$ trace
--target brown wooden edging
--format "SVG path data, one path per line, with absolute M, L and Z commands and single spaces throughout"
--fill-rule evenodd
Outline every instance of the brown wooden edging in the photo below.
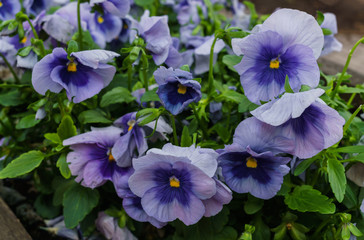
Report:
M 4 199 L 0 198 L 0 240 L 32 240 L 32 239 L 22 225 L 19 220 L 9 208 L 3 200 Z

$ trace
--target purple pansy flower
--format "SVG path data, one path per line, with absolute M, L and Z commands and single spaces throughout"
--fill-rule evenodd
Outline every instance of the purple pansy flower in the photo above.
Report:
M 141 204 L 146 213 L 151 216 L 162 222 L 169 222 L 178 218 L 187 225 L 194 224 L 200 220 L 205 213 L 205 207 L 203 201 L 212 197 L 216 194 L 216 184 L 213 178 L 217 168 L 217 164 L 216 160 L 217 154 L 214 150 L 197 148 L 193 146 L 186 148 L 174 146 L 170 144 L 166 144 L 162 149 L 152 149 L 148 151 L 146 155 L 137 159 L 133 159 L 134 174 L 129 178 L 129 186 L 132 192 L 141 198 Z
M 133 41 L 137 33 L 143 38 L 144 38 L 147 44 L 146 49 L 150 51 L 154 61 L 156 65 L 160 65 L 165 62 L 168 57 L 169 53 L 170 46 L 172 45 L 172 39 L 170 35 L 170 31 L 168 25 L 168 16 L 157 16 L 149 17 L 149 12 L 147 9 L 141 18 L 139 23 L 132 19 L 131 20 L 132 22 L 131 29 L 135 28 L 139 31 L 131 30 L 130 35 L 131 39 L 129 40 Z
M 180 25 L 183 25 L 187 24 L 191 22 L 195 25 L 199 23 L 200 21 L 200 17 L 198 12 L 198 8 L 202 10 L 203 15 L 207 16 L 207 9 L 205 4 L 204 1 L 198 0 L 184 0 L 177 4 L 174 9 L 177 13 L 177 19 Z
M 116 120 L 115 120 L 114 124 L 122 129 L 122 133 L 116 142 L 112 150 L 112 153 L 116 160 L 118 165 L 122 167 L 128 167 L 132 165 L 132 158 L 136 156 L 134 153 L 137 148 L 139 156 L 145 153 L 148 148 L 146 137 L 145 128 L 154 129 L 155 121 L 149 123 L 142 127 L 138 126 L 138 122 L 136 118 L 136 112 L 125 114 L 125 115 Z M 172 132 L 172 128 L 165 122 L 163 118 L 160 118 L 157 123 L 156 132 L 157 137 L 164 139 L 168 138 L 163 134 Z
M 290 158 L 276 156 L 277 153 L 284 153 L 292 150 L 294 145 L 293 141 L 289 139 L 276 134 L 275 127 L 271 126 L 260 121 L 253 117 L 244 120 L 239 124 L 235 131 L 232 145 L 227 145 L 218 158 L 219 164 L 222 168 L 222 174 L 228 186 L 234 191 L 240 193 L 249 193 L 258 198 L 265 199 L 269 199 L 275 196 L 280 189 L 283 182 L 283 176 L 289 172 L 289 168 L 285 164 L 289 162 Z
M 325 13 L 324 16 L 324 20 L 322 24 L 321 25 L 322 28 L 326 28 L 330 30 L 332 34 L 324 36 L 324 44 L 323 49 L 321 55 L 322 56 L 326 55 L 334 51 L 341 51 L 342 47 L 342 43 L 339 42 L 334 36 L 334 35 L 338 33 L 336 17 L 335 14 L 331 13 Z
M 17 13 L 21 10 L 21 6 L 18 0 L 1 0 L 0 3 L 0 20 L 4 21 L 7 20 L 15 18 L 16 13 Z
M 174 115 L 181 113 L 186 106 L 193 102 L 198 102 L 201 98 L 201 85 L 196 81 L 191 79 L 193 78 L 191 73 L 178 69 L 174 70 L 170 68 L 161 67 L 155 71 L 154 74 L 155 79 L 159 86 L 157 93 L 162 103 L 168 111 L 169 111 Z
M 63 141 L 63 145 L 68 146 L 74 151 L 68 153 L 67 160 L 71 172 L 73 176 L 77 176 L 75 181 L 80 182 L 84 187 L 94 188 L 102 185 L 108 180 L 113 182 L 115 188 L 120 196 L 119 187 L 121 192 L 125 191 L 122 183 L 126 184 L 130 175 L 133 170 L 132 168 L 123 168 L 118 166 L 113 155 L 111 154 L 111 150 L 119 136 L 122 130 L 116 127 L 111 126 L 106 128 L 94 129 L 90 132 L 84 133 L 70 138 Z
M 65 89 L 69 100 L 73 100 L 73 102 L 78 103 L 92 97 L 98 93 L 111 82 L 116 71 L 115 67 L 107 64 L 106 63 L 110 61 L 115 57 L 119 56 L 119 54 L 110 51 L 100 50 L 94 50 L 75 52 L 71 53 L 68 59 L 66 51 L 62 48 L 55 48 L 52 53 L 46 56 L 34 66 L 32 77 L 33 88 L 39 93 L 44 95 L 48 89 L 52 92 L 59 93 L 63 88 Z
M 224 205 L 229 203 L 232 199 L 232 193 L 230 189 L 223 183 L 216 178 L 212 178 L 215 180 L 216 186 L 216 194 L 212 197 L 209 199 L 203 200 L 203 203 L 205 207 L 205 212 L 204 216 L 207 217 L 215 216 L 217 214 L 222 210 L 223 206 Z
M 238 27 L 245 31 L 249 30 L 250 18 L 251 18 L 250 14 L 247 14 L 245 5 L 238 0 L 232 0 L 232 11 L 234 15 L 232 20 L 231 25 L 234 27 Z
M 130 1 L 128 0 L 91 0 L 90 3 L 91 6 L 93 6 L 96 4 L 97 4 L 101 5 L 105 12 L 111 13 L 112 14 L 121 18 L 123 18 L 129 13 L 130 9 Z
M 307 85 L 313 88 L 317 86 L 320 78 L 320 72 L 316 60 L 320 55 L 323 44 L 323 34 L 320 27 L 312 16 L 298 10 L 284 9 L 280 9 L 271 15 L 262 25 L 258 26 L 254 29 L 252 34 L 242 39 L 232 39 L 232 46 L 235 54 L 244 56 L 241 62 L 235 66 L 240 76 L 241 83 L 249 100 L 257 104 L 261 101 L 268 101 L 276 97 L 284 92 L 284 85 L 286 76 L 288 76 L 290 85 L 294 92 L 298 92 L 302 85 Z
M 322 150 L 327 148 L 338 142 L 343 136 L 343 127 L 345 120 L 339 115 L 337 111 L 329 107 L 319 98 L 325 91 L 322 89 L 314 89 L 309 91 L 297 93 L 285 93 L 280 99 L 274 100 L 263 105 L 251 112 L 253 116 L 264 122 L 273 126 L 277 126 L 277 130 L 283 135 L 295 141 L 295 148 L 290 153 L 304 159 L 312 157 Z
M 121 32 L 122 28 L 122 20 L 118 17 L 110 13 L 105 12 L 107 13 L 101 14 L 97 12 L 96 11 L 93 17 L 93 21 L 90 21 L 90 32 L 96 44 L 98 44 L 101 48 L 105 48 L 107 42 L 110 42 L 118 37 Z
M 105 237 L 105 238 L 113 240 L 137 240 L 137 238 L 130 232 L 128 228 L 124 227 L 125 228 L 120 228 L 118 224 L 118 219 L 110 216 L 108 215 L 104 212 L 99 212 L 95 223 L 96 227 Z

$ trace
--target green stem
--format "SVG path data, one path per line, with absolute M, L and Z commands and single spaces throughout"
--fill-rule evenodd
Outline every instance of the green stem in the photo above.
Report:
M 350 51 L 349 55 L 348 55 L 346 63 L 344 67 L 336 85 L 332 93 L 331 94 L 331 99 L 334 99 L 343 80 L 343 79 L 348 67 L 351 60 L 351 58 L 354 52 L 360 43 L 364 42 L 364 37 L 363 37 L 357 42 L 356 42 L 352 49 Z
M 178 142 L 177 134 L 176 129 L 175 120 L 175 116 L 171 114 L 170 113 L 170 117 L 172 125 L 173 131 L 174 143 L 177 147 L 179 145 Z
M 79 39 L 78 37 L 79 42 L 79 46 L 80 50 L 83 50 L 83 38 L 82 34 L 81 17 L 80 8 L 81 0 L 78 0 L 77 9 L 77 15 L 78 25 Z
M 132 86 L 131 88 L 132 82 L 132 74 L 133 66 L 131 65 L 129 65 L 127 73 L 128 75 L 128 89 L 131 93 L 132 89 Z
M 65 112 L 63 102 L 60 96 L 60 95 L 57 96 L 57 100 L 60 110 L 62 118 L 65 114 Z
M 347 103 L 348 108 L 349 107 L 354 99 L 356 95 L 356 93 L 352 93 L 352 94 L 350 98 Z
M 208 91 L 209 95 L 213 90 L 213 86 L 214 84 L 213 82 L 214 78 L 213 75 L 213 65 L 214 49 L 217 39 L 218 41 L 219 36 L 217 34 L 214 39 L 210 50 L 209 67 L 208 84 Z
M 349 127 L 351 123 L 356 116 L 362 108 L 362 105 L 360 105 L 356 110 L 350 117 L 346 123 L 345 124 L 343 128 L 343 129 L 344 134 Z
M 20 81 L 14 70 L 11 65 L 7 60 L 5 56 L 1 53 L 0 54 L 0 55 L 11 72 L 13 76 L 16 83 L 19 83 Z
M 40 39 L 35 28 L 34 27 L 34 26 L 29 18 L 27 16 L 27 20 L 31 28 L 35 39 L 40 40 Z M 39 44 L 41 57 L 44 57 L 45 55 L 45 50 L 43 42 L 41 43 L 43 44 Z
M 143 50 L 142 55 L 143 64 L 142 68 L 144 81 L 144 87 L 146 92 L 149 91 L 148 80 L 147 76 L 148 62 L 147 56 L 145 52 Z
M 203 139 L 207 139 L 208 134 L 207 131 L 205 124 L 202 124 L 201 120 L 198 114 L 197 109 L 195 105 L 196 104 L 191 104 L 193 111 L 194 114 L 198 124 L 201 127 L 203 135 Z

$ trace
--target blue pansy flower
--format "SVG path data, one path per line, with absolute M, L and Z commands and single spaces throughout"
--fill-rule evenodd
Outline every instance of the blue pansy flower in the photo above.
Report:
M 94 6 L 96 4 L 101 5 L 105 12 L 111 13 L 112 14 L 121 18 L 123 18 L 129 13 L 130 9 L 130 0 L 91 0 L 90 3 L 91 6 Z
M 11 19 L 15 18 L 16 13 L 17 13 L 21 10 L 21 6 L 18 0 L 1 0 L 0 3 L 0 20 L 2 20 L 2 21 Z
M 290 158 L 277 156 L 278 153 L 283 153 L 291 151 L 294 145 L 293 141 L 280 135 L 276 134 L 276 128 L 260 121 L 253 117 L 245 120 L 239 124 L 235 131 L 232 145 L 226 146 L 219 156 L 218 161 L 222 169 L 222 174 L 227 185 L 234 191 L 240 193 L 249 193 L 258 198 L 265 199 L 269 199 L 275 196 L 280 189 L 283 182 L 283 176 L 289 172 L 289 168 L 285 165 L 290 161 Z
M 284 92 L 284 85 L 286 76 L 288 76 L 290 85 L 293 91 L 298 92 L 303 84 L 312 88 L 317 86 L 320 78 L 320 72 L 316 60 L 320 55 L 323 44 L 323 34 L 321 29 L 317 22 L 312 16 L 298 10 L 284 9 L 280 9 L 274 13 L 261 25 L 255 27 L 252 34 L 245 38 L 232 40 L 232 45 L 234 52 L 238 55 L 244 55 L 242 61 L 234 67 L 240 75 L 240 81 L 249 100 L 257 104 L 261 101 L 268 101 L 276 97 Z
M 156 81 L 159 86 L 157 93 L 164 107 L 174 115 L 181 113 L 186 106 L 193 102 L 198 102 L 201 98 L 201 85 L 196 81 L 191 79 L 193 78 L 191 73 L 178 69 L 175 70 L 171 68 L 161 67 L 154 72 L 154 76 Z
M 166 144 L 162 149 L 152 149 L 148 151 L 146 155 L 137 159 L 133 159 L 133 166 L 135 171 L 129 179 L 129 187 L 134 194 L 141 198 L 141 206 L 147 214 L 162 222 L 168 222 L 173 221 L 178 218 L 186 225 L 196 224 L 204 215 L 206 210 L 203 201 L 212 198 L 216 193 L 216 184 L 213 178 L 217 168 L 217 154 L 214 150 L 197 148 L 193 146 L 186 148 L 174 146 L 170 144 Z
M 108 215 L 104 212 L 99 212 L 97 218 L 95 222 L 96 228 L 104 235 L 106 239 L 119 240 L 137 240 L 137 239 L 130 231 L 127 227 L 120 228 L 119 223 L 118 225 L 119 219 Z M 76 239 L 78 239 L 78 237 L 76 234 Z
M 101 48 L 105 48 L 107 42 L 110 42 L 115 39 L 118 38 L 121 32 L 122 28 L 122 20 L 118 17 L 110 13 L 106 12 L 103 14 L 96 12 L 93 16 L 93 21 L 90 21 L 90 32 L 94 40 Z
M 58 93 L 63 89 L 65 89 L 69 100 L 73 100 L 73 102 L 78 103 L 92 97 L 98 93 L 111 82 L 116 71 L 115 67 L 106 63 L 110 61 L 115 57 L 119 56 L 119 54 L 110 51 L 100 50 L 92 50 L 76 52 L 71 53 L 69 59 L 66 52 L 63 48 L 55 48 L 52 53 L 46 56 L 34 66 L 32 77 L 33 88 L 39 93 L 44 95 L 48 89 L 52 92 Z
M 324 20 L 322 24 L 321 25 L 322 28 L 326 28 L 330 30 L 332 34 L 328 35 L 324 35 L 324 44 L 323 49 L 321 55 L 322 56 L 326 55 L 334 51 L 338 51 L 337 52 L 341 51 L 342 47 L 342 43 L 339 42 L 334 36 L 334 35 L 338 33 L 336 16 L 332 13 L 324 13 Z
M 279 99 L 274 100 L 263 105 L 251 112 L 253 116 L 266 123 L 276 127 L 281 134 L 295 141 L 295 148 L 290 153 L 304 159 L 312 157 L 321 151 L 331 146 L 339 141 L 343 136 L 343 126 L 345 121 L 336 110 L 328 106 L 319 98 L 325 91 L 322 89 L 314 89 L 309 91 L 297 93 L 286 93 Z

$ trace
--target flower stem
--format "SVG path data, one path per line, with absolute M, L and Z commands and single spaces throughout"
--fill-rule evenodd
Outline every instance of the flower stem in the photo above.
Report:
M 133 66 L 131 64 L 130 66 L 129 64 L 127 73 L 128 75 L 128 89 L 131 93 L 132 89 L 132 86 L 131 88 L 132 82 L 132 72 L 133 68 L 132 70 Z
M 80 50 L 83 50 L 83 41 L 82 34 L 81 17 L 80 8 L 81 0 L 78 0 L 77 8 L 77 12 L 78 28 L 79 35 L 78 37 Z
M 356 93 L 352 93 L 352 94 L 347 103 L 348 108 L 349 107 L 354 99 L 356 95 Z
M 0 55 L 11 72 L 13 76 L 16 83 L 19 83 L 20 81 L 14 70 L 11 65 L 7 60 L 5 56 L 1 53 L 0 54 Z
M 213 84 L 214 86 L 213 79 L 214 81 L 213 72 L 213 65 L 214 49 L 217 39 L 218 41 L 219 35 L 216 35 L 211 46 L 210 52 L 209 65 L 208 85 L 208 93 L 211 93 L 213 90 Z
M 191 104 L 193 111 L 194 114 L 198 124 L 201 127 L 203 135 L 203 139 L 207 139 L 208 134 L 207 131 L 206 126 L 203 124 L 202 123 L 197 111 L 197 109 L 195 105 L 196 104 Z
M 356 116 L 359 112 L 361 109 L 362 111 L 362 105 L 360 105 L 356 110 L 350 117 L 348 120 L 345 124 L 343 128 L 343 129 L 344 134 L 349 127 L 351 123 Z
M 175 120 L 175 116 L 171 114 L 170 113 L 170 117 L 172 125 L 173 131 L 174 143 L 177 147 L 179 145 L 178 142 L 177 134 L 176 129 Z
M 29 18 L 27 16 L 27 20 L 32 30 L 32 32 L 34 36 L 35 39 L 40 40 L 40 39 L 35 28 L 34 27 L 34 26 Z M 44 57 L 45 55 L 45 50 L 43 42 L 40 42 L 39 46 L 41 57 Z
M 356 42 L 352 49 L 351 49 L 347 58 L 346 64 L 345 65 L 340 76 L 334 89 L 331 94 L 331 99 L 334 99 L 343 80 L 344 76 L 346 72 L 350 62 L 353 54 L 356 49 L 360 43 L 364 42 L 364 37 L 363 37 L 357 42 Z

